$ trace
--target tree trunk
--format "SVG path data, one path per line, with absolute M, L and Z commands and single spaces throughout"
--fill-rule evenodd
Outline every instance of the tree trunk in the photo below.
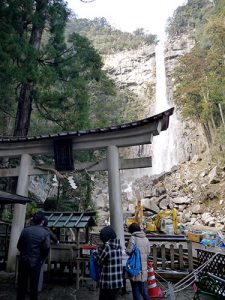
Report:
M 18 100 L 18 105 L 17 109 L 16 122 L 14 132 L 14 136 L 26 136 L 28 133 L 30 123 L 30 119 L 32 108 L 32 99 L 33 83 L 26 83 L 28 84 L 23 84 L 20 91 L 20 96 Z
M 209 124 L 204 122 L 203 125 L 203 127 L 207 141 L 210 146 L 212 143 L 212 139 L 211 132 L 209 126 Z
M 22 84 L 18 101 L 16 119 L 14 132 L 14 136 L 26 136 L 28 133 L 32 108 L 32 103 L 33 99 L 32 94 L 34 86 L 34 82 L 30 81 Z M 36 0 L 36 9 L 34 15 L 34 20 L 35 20 L 33 24 L 30 38 L 29 43 L 34 49 L 39 50 L 40 48 L 43 31 L 45 26 L 46 16 L 46 12 L 48 4 L 48 0 Z

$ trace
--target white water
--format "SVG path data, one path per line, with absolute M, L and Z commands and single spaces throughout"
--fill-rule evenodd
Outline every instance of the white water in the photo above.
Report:
M 174 112 L 174 115 L 170 117 L 170 123 L 169 127 L 166 131 L 162 131 L 158 136 L 153 136 L 152 149 L 152 164 L 151 173 L 152 175 L 157 174 L 168 171 L 175 165 L 177 164 L 176 145 L 176 129 L 177 118 Z M 161 113 L 166 110 L 172 106 L 169 102 L 169 100 L 167 96 L 166 85 L 165 61 L 164 56 L 164 38 L 162 37 L 160 41 L 156 47 L 156 101 L 154 110 L 153 114 Z
M 143 157 L 152 155 L 152 168 L 141 168 L 133 170 L 125 170 L 121 171 L 121 178 L 123 178 L 126 183 L 131 184 L 129 185 L 133 190 L 132 184 L 137 178 L 141 178 L 145 176 L 153 175 L 158 174 L 169 171 L 174 165 L 177 165 L 178 161 L 177 148 L 178 150 L 177 141 L 177 124 L 178 122 L 175 111 L 169 121 L 169 127 L 166 131 L 162 131 L 159 135 L 153 137 L 153 141 L 151 147 L 151 152 L 148 144 L 141 148 L 141 153 Z M 156 101 L 154 111 L 151 111 L 151 115 L 153 115 L 164 111 L 173 106 L 169 101 L 166 90 L 166 77 L 164 57 L 164 38 L 162 38 L 156 48 Z M 128 199 L 133 197 L 128 195 Z M 144 192 L 142 196 L 144 199 Z

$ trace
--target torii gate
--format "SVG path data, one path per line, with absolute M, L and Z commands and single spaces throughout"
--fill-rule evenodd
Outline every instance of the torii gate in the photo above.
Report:
M 74 151 L 105 148 L 107 151 L 107 155 L 106 159 L 93 166 L 89 163 L 75 166 L 75 170 L 83 169 L 89 166 L 89 171 L 97 171 L 104 170 L 108 171 L 109 205 L 111 224 L 121 242 L 122 247 L 124 248 L 124 235 L 121 194 L 120 177 L 120 169 L 129 169 L 151 167 L 151 157 L 131 159 L 119 159 L 119 147 L 125 147 L 148 144 L 152 143 L 153 136 L 157 135 L 168 128 L 169 124 L 169 118 L 173 113 L 173 107 L 161 113 L 148 118 L 137 121 L 116 126 L 72 132 L 37 136 L 31 137 L 12 137 L 8 138 L 2 137 L 0 140 L 0 157 L 20 157 L 20 167 L 11 169 L 0 169 L 0 177 L 5 177 L 18 176 L 18 180 L 16 194 L 27 197 L 28 191 L 29 175 L 44 174 L 37 166 L 32 165 L 32 155 L 45 154 L 54 154 L 54 145 L 56 141 L 70 140 L 71 144 L 71 150 Z M 24 226 L 25 220 L 26 207 L 16 203 L 14 210 L 7 263 L 7 271 L 13 271 L 15 268 L 15 263 L 17 252 L 17 242 L 20 234 Z

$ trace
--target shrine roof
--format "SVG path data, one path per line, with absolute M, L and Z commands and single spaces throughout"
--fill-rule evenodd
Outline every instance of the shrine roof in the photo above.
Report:
M 96 214 L 95 212 L 45 212 L 45 216 L 47 217 L 48 221 L 48 227 L 51 228 L 51 227 L 58 228 L 84 228 L 93 226 L 97 226 L 96 225 L 94 218 Z
M 32 202 L 32 199 L 22 196 L 15 194 L 9 193 L 4 191 L 0 191 L 0 204 L 24 204 L 24 205 L 28 203 L 28 202 Z

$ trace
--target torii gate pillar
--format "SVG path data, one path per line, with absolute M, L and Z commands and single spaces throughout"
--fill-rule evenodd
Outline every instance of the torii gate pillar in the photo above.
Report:
M 7 264 L 7 272 L 11 272 L 15 270 L 15 265 L 17 252 L 17 243 L 21 232 L 24 226 L 25 221 L 26 209 L 26 205 L 19 204 L 15 204 L 14 209 L 12 225 L 10 239 L 8 255 Z M 22 154 L 20 163 L 20 167 L 18 180 L 16 193 L 19 195 L 23 196 L 27 196 L 28 194 L 29 170 L 31 163 L 31 156 L 28 154 Z
M 113 145 L 109 145 L 107 149 L 107 156 L 108 178 L 109 197 L 110 217 L 110 222 L 117 235 L 117 238 L 119 238 L 123 249 L 125 248 L 124 232 L 123 221 L 122 207 L 121 194 L 120 175 L 119 164 L 119 152 L 117 147 Z

